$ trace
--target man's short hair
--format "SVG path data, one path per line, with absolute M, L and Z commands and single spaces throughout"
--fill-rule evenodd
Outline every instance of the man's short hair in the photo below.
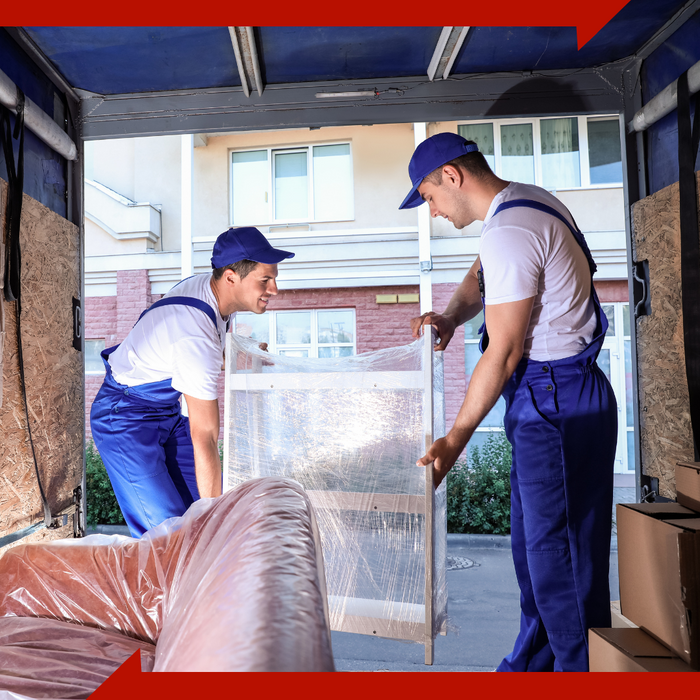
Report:
M 242 281 L 249 273 L 253 271 L 258 264 L 257 262 L 250 260 L 244 259 L 223 267 L 213 269 L 212 274 L 215 281 L 220 280 L 225 270 L 229 269 L 235 272 Z
M 442 185 L 442 170 L 447 164 L 466 172 L 475 179 L 482 180 L 495 176 L 482 153 L 478 151 L 474 151 L 460 156 L 442 165 L 425 177 L 425 180 L 437 186 Z M 477 145 L 472 141 L 466 141 L 466 145 Z

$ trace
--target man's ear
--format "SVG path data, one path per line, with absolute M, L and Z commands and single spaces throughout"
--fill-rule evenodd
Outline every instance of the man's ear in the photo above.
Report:
M 233 270 L 229 268 L 224 271 L 224 276 L 225 280 L 228 284 L 232 284 L 234 285 L 239 283 L 240 279 L 237 273 Z
M 446 180 L 448 184 L 452 184 L 456 186 L 460 188 L 464 179 L 464 175 L 460 169 L 450 164 L 444 165 L 442 170 L 443 180 L 444 182 Z

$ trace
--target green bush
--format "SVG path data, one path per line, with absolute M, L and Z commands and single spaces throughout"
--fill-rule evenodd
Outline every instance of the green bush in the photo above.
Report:
M 125 521 L 114 494 L 111 483 L 98 451 L 91 439 L 86 446 L 86 503 L 87 511 L 86 518 L 88 527 L 103 524 L 126 525 Z
M 503 431 L 490 433 L 485 443 L 479 448 L 475 446 L 471 448 L 468 462 L 459 459 L 447 477 L 447 531 L 454 533 L 468 533 L 501 535 L 510 533 L 510 471 L 512 460 L 511 447 Z

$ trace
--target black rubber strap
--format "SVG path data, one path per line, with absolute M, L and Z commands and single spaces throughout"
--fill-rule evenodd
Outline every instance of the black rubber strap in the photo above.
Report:
M 18 163 L 15 167 L 15 160 L 9 110 L 3 107 L 0 114 L 0 130 L 7 173 L 9 190 L 7 214 L 8 218 L 7 224 L 8 230 L 6 249 L 4 288 L 4 293 L 6 301 L 19 301 L 20 291 L 21 256 L 20 247 L 20 226 L 23 191 L 23 176 L 24 116 L 24 94 L 18 89 L 18 102 L 14 133 L 14 139 L 19 139 Z
M 691 425 L 694 446 L 695 460 L 699 462 L 698 439 L 700 435 L 700 236 L 698 228 L 698 216 L 695 162 L 700 140 L 700 106 L 696 103 L 694 119 L 691 127 L 689 90 L 686 70 L 677 80 L 678 114 L 678 149 L 680 206 L 681 271 L 683 324 L 686 370 L 689 398 Z
M 16 302 L 16 325 L 20 386 L 22 392 L 27 429 L 34 467 L 44 513 L 44 525 L 51 528 L 54 520 L 42 485 L 31 431 L 26 390 L 21 333 L 21 262 L 20 227 L 23 193 L 24 137 L 24 116 L 25 96 L 18 88 L 18 102 L 14 133 L 11 128 L 9 111 L 4 106 L 0 107 L 0 132 L 8 179 L 8 209 L 6 257 L 4 289 L 5 300 Z M 13 147 L 13 139 L 19 141 L 17 164 L 15 162 Z

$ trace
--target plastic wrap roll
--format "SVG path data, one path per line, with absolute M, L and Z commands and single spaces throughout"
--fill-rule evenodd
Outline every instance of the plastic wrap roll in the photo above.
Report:
M 320 539 L 308 497 L 297 483 L 283 478 L 253 479 L 221 497 L 197 501 L 182 518 L 169 519 L 137 540 L 126 537 L 97 535 L 78 540 L 22 545 L 5 552 L 0 561 L 0 689 L 36 697 L 88 697 L 79 688 L 94 688 L 138 648 L 155 651 L 153 671 L 333 671 Z M 71 694 L 54 694 L 57 672 L 67 686 L 79 689 Z M 46 654 L 55 654 L 55 660 L 48 664 Z

